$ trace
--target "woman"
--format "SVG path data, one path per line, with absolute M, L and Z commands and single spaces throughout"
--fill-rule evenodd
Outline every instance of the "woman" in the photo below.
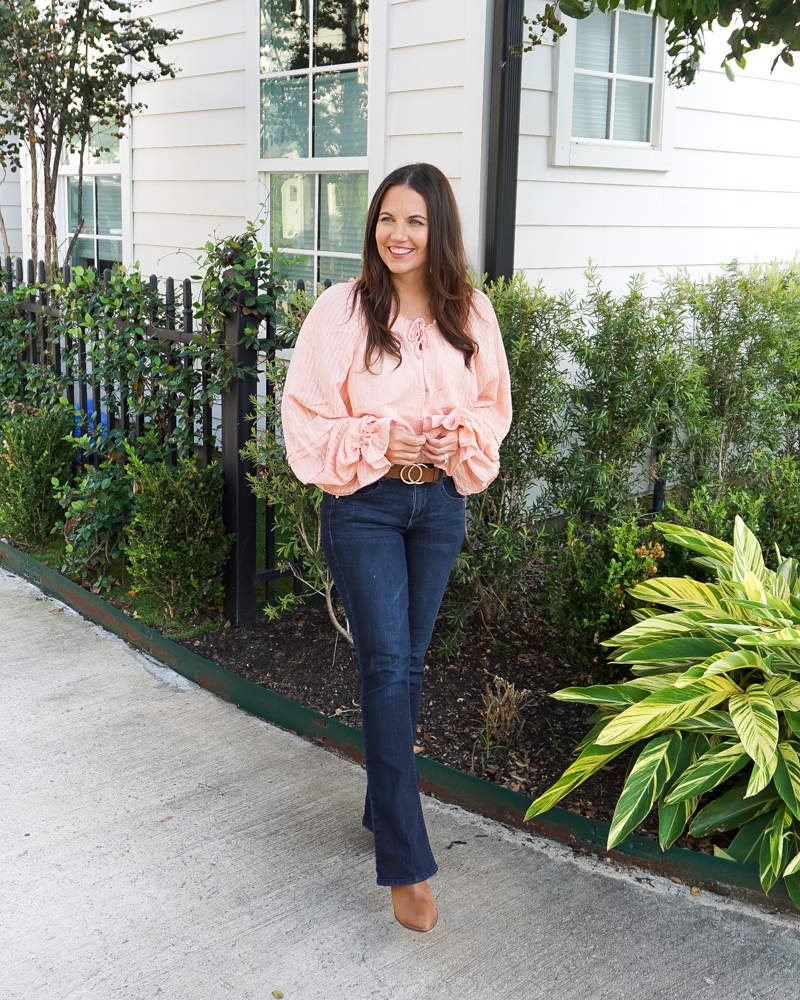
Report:
M 469 286 L 457 207 L 447 178 L 433 165 L 417 164 L 397 169 L 380 184 L 368 209 L 361 280 L 333 286 L 320 295 L 301 329 L 285 385 L 281 412 L 289 462 L 297 477 L 324 490 L 321 513 L 324 552 L 353 633 L 359 671 L 367 782 L 363 824 L 374 836 L 378 885 L 391 886 L 395 917 L 410 930 L 429 931 L 438 915 L 427 881 L 437 870 L 423 819 L 414 750 L 426 652 L 448 577 L 465 535 L 465 496 L 485 489 L 498 473 L 498 448 L 509 427 L 511 412 L 508 368 L 497 322 L 487 297 Z

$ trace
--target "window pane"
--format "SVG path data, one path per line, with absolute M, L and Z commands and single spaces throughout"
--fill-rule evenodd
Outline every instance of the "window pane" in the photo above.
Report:
M 94 202 L 93 185 L 91 179 L 83 179 L 83 186 L 81 213 L 84 220 L 83 233 L 94 233 Z M 78 223 L 78 177 L 68 177 L 68 223 L 70 235 L 74 233 Z
M 616 87 L 613 139 L 644 142 L 649 141 L 651 92 L 653 85 L 617 80 Z
M 319 241 L 318 248 L 322 250 L 360 253 L 362 249 L 367 206 L 367 174 L 322 174 L 320 178 L 319 198 Z
M 362 272 L 362 261 L 353 259 L 319 257 L 319 275 L 318 280 L 319 284 L 324 285 L 325 279 L 330 280 L 332 284 L 348 281 L 351 277 L 356 278 L 360 277 Z
M 295 248 L 312 250 L 314 246 L 314 175 L 304 174 L 274 174 L 271 179 L 270 212 L 272 245 L 279 248 L 290 246 Z
M 621 74 L 648 77 L 652 76 L 653 60 L 654 18 L 632 13 L 618 12 L 619 24 L 617 63 L 616 71 Z
M 299 279 L 304 282 L 307 295 L 311 300 L 315 297 L 314 274 L 314 262 L 311 256 L 304 258 L 295 258 L 292 265 L 286 284 L 286 293 L 283 304 L 285 309 L 287 305 L 287 300 L 297 291 Z
M 610 72 L 612 68 L 611 54 L 612 42 L 613 17 L 602 13 L 598 8 L 590 16 L 577 22 L 576 53 L 575 62 L 576 68 L 580 68 L 606 72 Z
M 604 78 L 587 76 L 576 74 L 574 81 L 572 137 L 607 138 L 607 123 L 610 87 L 610 81 Z
M 115 176 L 98 176 L 95 180 L 97 196 L 97 233 L 105 235 L 122 236 L 121 207 L 121 182 L 120 175 Z
M 314 65 L 319 66 L 333 65 L 366 61 L 368 57 L 368 12 L 369 0 L 314 0 Z
M 111 123 L 107 125 L 96 124 L 90 139 L 90 148 L 91 160 L 98 164 L 116 164 L 120 163 L 119 152 L 119 137 L 110 133 L 118 131 L 118 125 Z M 76 153 L 75 160 L 77 165 L 78 156 Z
M 264 158 L 299 157 L 309 157 L 308 128 L 308 80 L 306 76 L 264 80 L 261 84 L 261 153 Z
M 367 69 L 321 74 L 315 77 L 314 116 L 314 156 L 352 156 L 365 155 L 367 150 Z
M 122 258 L 121 251 L 122 245 L 120 240 L 105 240 L 101 239 L 97 241 L 98 249 L 98 270 L 102 271 L 107 268 L 111 269 L 117 263 L 121 262 Z
M 71 266 L 91 267 L 95 267 L 95 244 L 94 240 L 87 238 L 79 237 L 76 243 L 70 262 Z
M 309 62 L 309 45 L 308 0 L 261 0 L 261 73 L 267 73 L 287 71 L 308 68 Z

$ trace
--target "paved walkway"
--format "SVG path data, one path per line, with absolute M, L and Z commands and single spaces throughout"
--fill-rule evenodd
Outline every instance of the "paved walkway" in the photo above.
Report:
M 796 1000 L 799 994 L 800 921 L 705 894 L 698 898 L 667 880 L 627 872 L 429 799 L 424 804 L 439 872 L 433 884 L 442 917 L 432 935 L 405 932 L 391 917 L 389 891 L 375 886 L 371 839 L 358 823 L 365 782 L 362 769 L 244 713 L 153 662 L 17 578 L 0 570 L 0 999 L 5 1000 L 150 1000 L 267 1000 L 279 989 L 287 1000 L 626 1000 Z

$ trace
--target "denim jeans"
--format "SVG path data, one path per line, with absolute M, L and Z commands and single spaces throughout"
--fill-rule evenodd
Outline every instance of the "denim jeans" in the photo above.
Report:
M 414 745 L 424 671 L 424 659 L 450 571 L 464 541 L 465 503 L 448 477 L 414 486 L 385 477 L 351 495 L 339 497 L 325 494 L 322 505 L 322 531 L 324 552 L 353 633 L 359 673 L 367 781 L 367 792 L 363 824 L 374 833 L 377 883 L 386 886 L 410 885 L 427 879 L 438 871 L 429 843 L 421 808 Z

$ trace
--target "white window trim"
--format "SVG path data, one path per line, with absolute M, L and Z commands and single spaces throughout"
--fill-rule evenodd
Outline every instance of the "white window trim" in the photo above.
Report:
M 658 16 L 656 23 L 653 106 L 650 143 L 642 143 L 572 137 L 572 124 L 577 22 L 571 22 L 566 33 L 555 46 L 553 120 L 551 148 L 551 165 L 558 166 L 665 171 L 672 169 L 673 148 L 673 126 L 675 106 L 675 88 L 667 84 L 666 67 L 665 22 Z
M 122 222 L 121 253 L 123 266 L 130 267 L 133 259 L 132 230 L 132 200 L 130 163 L 132 154 L 131 142 L 129 136 L 130 120 L 119 146 L 119 162 L 114 164 L 92 164 L 87 153 L 82 173 L 85 180 L 96 176 L 119 175 L 121 180 L 121 216 Z M 57 208 L 57 222 L 61 245 L 59 252 L 63 254 L 69 245 L 73 232 L 69 229 L 68 208 L 68 177 L 78 177 L 79 167 L 63 163 L 59 168 Z M 120 237 L 110 237 L 115 240 Z

